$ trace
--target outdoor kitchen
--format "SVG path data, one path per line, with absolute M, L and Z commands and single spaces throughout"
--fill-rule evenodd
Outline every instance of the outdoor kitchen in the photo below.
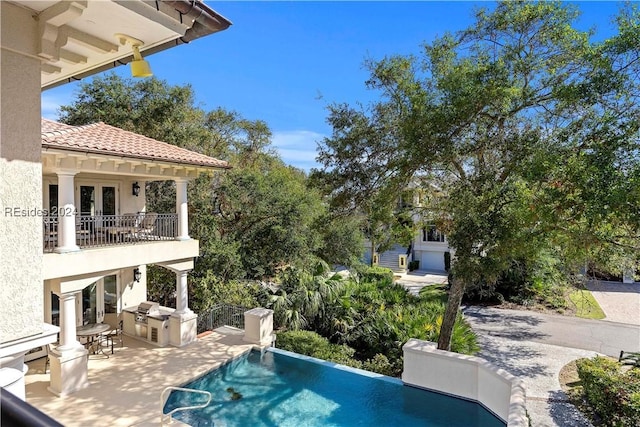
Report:
M 129 336 L 146 341 L 158 346 L 167 346 L 170 341 L 170 318 L 175 309 L 167 307 L 161 306 L 157 302 L 145 301 L 136 306 L 126 308 L 122 310 L 123 329 L 123 333 Z

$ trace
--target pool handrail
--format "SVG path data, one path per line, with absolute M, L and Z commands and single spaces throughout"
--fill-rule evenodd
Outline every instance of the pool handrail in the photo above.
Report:
M 164 426 L 165 417 L 169 416 L 169 423 L 172 423 L 172 415 L 179 411 L 194 409 L 200 409 L 205 407 L 209 405 L 212 399 L 211 392 L 206 391 L 172 386 L 168 386 L 162 391 L 160 399 L 161 399 L 161 414 L 160 425 Z M 206 395 L 208 398 L 207 402 L 203 404 L 194 405 L 175 408 L 165 415 L 163 411 L 165 403 L 165 393 L 168 391 L 179 391 L 188 392 Z

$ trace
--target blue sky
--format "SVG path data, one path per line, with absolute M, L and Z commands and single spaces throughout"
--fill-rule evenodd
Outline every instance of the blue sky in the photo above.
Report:
M 273 144 L 285 162 L 306 170 L 314 167 L 317 142 L 332 132 L 326 121 L 328 104 L 336 102 L 367 103 L 375 99 L 377 94 L 364 88 L 369 73 L 362 67 L 366 58 L 378 60 L 391 54 L 419 54 L 421 45 L 448 31 L 454 32 L 469 26 L 474 7 L 492 7 L 495 3 L 490 2 L 218 2 L 206 1 L 209 5 L 234 23 L 228 30 L 148 57 L 155 76 L 172 84 L 191 84 L 201 107 L 208 110 L 219 107 L 236 111 L 249 120 L 265 120 L 273 132 Z M 616 28 L 610 23 L 618 8 L 617 2 L 577 2 L 582 14 L 579 24 L 580 29 L 597 28 L 599 38 L 611 34 Z M 42 115 L 55 120 L 57 106 L 71 103 L 80 85 L 73 83 L 42 92 Z M 124 77 L 129 77 L 129 67 L 118 67 L 115 72 Z

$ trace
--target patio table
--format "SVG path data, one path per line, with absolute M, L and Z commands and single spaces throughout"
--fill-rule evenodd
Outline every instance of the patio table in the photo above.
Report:
M 88 338 L 87 347 L 91 352 L 92 349 L 92 354 L 96 354 L 100 353 L 104 355 L 108 358 L 109 356 L 105 353 L 100 345 L 100 338 L 96 342 L 95 338 L 100 336 L 103 333 L 111 329 L 111 327 L 109 324 L 101 323 L 92 323 L 77 327 L 76 334 L 79 337 Z

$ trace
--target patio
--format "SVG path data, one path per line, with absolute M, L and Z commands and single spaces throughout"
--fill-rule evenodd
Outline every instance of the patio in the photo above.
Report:
M 179 386 L 216 368 L 225 362 L 251 349 L 254 345 L 243 342 L 244 331 L 224 326 L 184 348 L 171 347 L 159 348 L 125 335 L 124 348 L 115 347 L 114 354 L 107 358 L 90 355 L 88 369 L 90 387 L 63 398 L 57 397 L 48 391 L 49 374 L 44 374 L 45 357 L 28 363 L 29 370 L 25 378 L 27 401 L 66 426 L 106 425 L 112 426 L 159 425 L 160 415 L 160 394 L 166 386 Z

